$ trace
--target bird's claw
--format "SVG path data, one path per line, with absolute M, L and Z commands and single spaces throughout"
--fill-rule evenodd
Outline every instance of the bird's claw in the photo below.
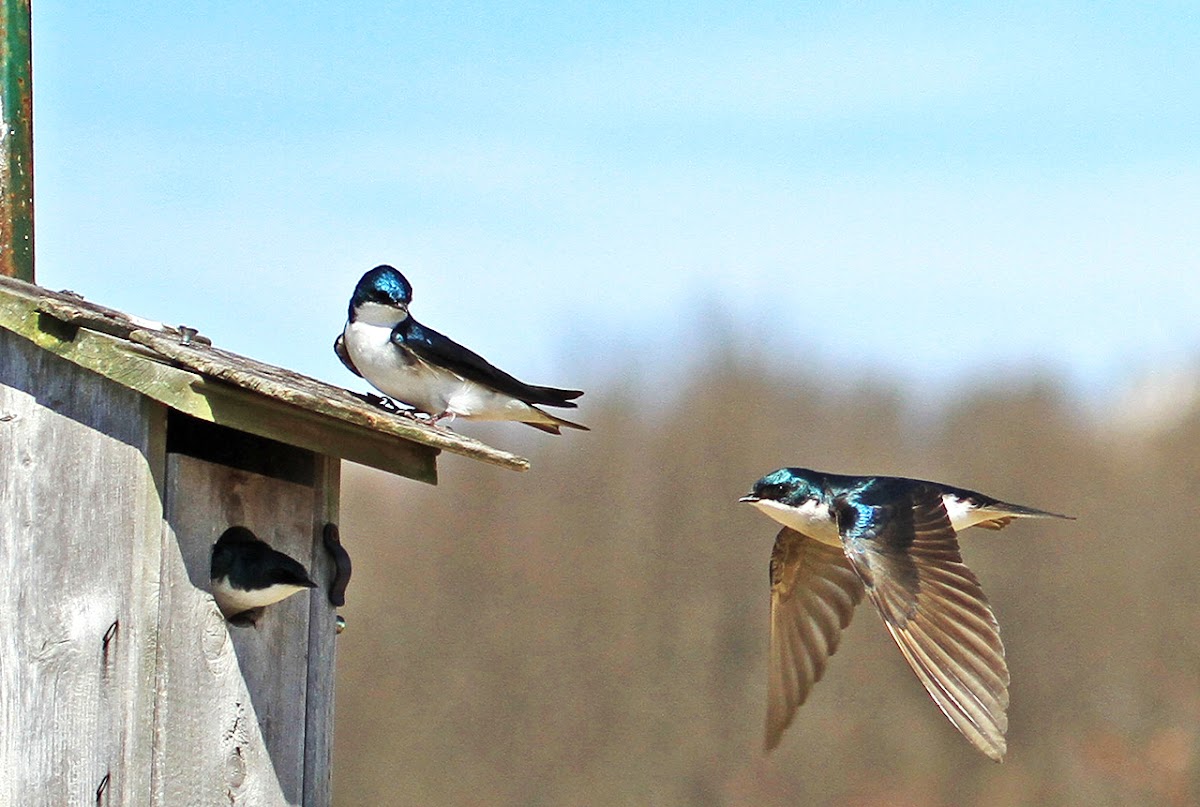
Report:
M 428 415 L 425 420 L 427 424 L 434 428 L 446 431 L 452 431 L 449 426 L 456 418 L 455 412 L 446 411 L 436 415 Z M 443 420 L 448 420 L 444 425 L 442 422 Z

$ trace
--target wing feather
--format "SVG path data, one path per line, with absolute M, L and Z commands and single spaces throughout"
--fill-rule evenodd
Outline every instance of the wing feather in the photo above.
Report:
M 980 751 L 999 762 L 1005 754 L 1009 676 L 997 622 L 976 577 L 964 564 L 939 490 L 919 483 L 896 504 L 869 506 L 842 502 L 837 507 L 848 559 L 866 584 L 866 593 L 878 609 L 892 637 L 923 686 L 954 726 Z
M 829 657 L 837 651 L 842 630 L 849 624 L 855 607 L 863 599 L 863 586 L 841 550 L 824 544 L 786 527 L 777 536 L 771 560 L 771 620 L 768 680 L 768 705 L 764 746 L 769 750 L 777 746 L 783 733 L 817 681 L 822 677 Z
M 466 378 L 528 403 L 570 408 L 578 407 L 572 400 L 582 395 L 582 391 L 530 385 L 495 367 L 484 358 L 433 329 L 423 326 L 410 316 L 396 327 L 392 335 L 393 341 L 410 350 L 419 358 L 436 366 L 446 368 Z
M 357 369 L 352 360 L 345 346 L 345 341 L 341 333 L 336 338 L 333 346 L 335 353 L 339 359 L 347 369 L 357 376 L 362 377 L 361 373 Z

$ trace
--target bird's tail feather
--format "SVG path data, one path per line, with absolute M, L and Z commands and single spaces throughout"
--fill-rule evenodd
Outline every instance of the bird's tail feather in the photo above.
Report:
M 979 522 L 974 525 L 984 529 L 995 530 L 1001 529 L 1017 518 L 1054 518 L 1070 520 L 1075 520 L 1074 516 L 1065 515 L 1030 507 L 1003 502 L 999 502 L 985 509 L 996 512 L 996 517 Z
M 548 433 L 556 434 L 561 434 L 561 427 L 566 427 L 586 431 L 590 431 L 589 427 L 551 414 L 538 409 L 536 410 L 551 421 L 521 421 L 528 425 Z

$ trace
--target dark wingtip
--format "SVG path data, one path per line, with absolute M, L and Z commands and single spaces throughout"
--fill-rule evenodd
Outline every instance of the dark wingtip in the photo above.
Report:
M 530 387 L 537 395 L 528 397 L 527 402 L 537 404 L 567 408 L 577 408 L 578 404 L 572 401 L 582 396 L 584 392 L 580 390 L 572 390 L 549 387 Z
M 279 559 L 283 579 L 279 581 L 305 588 L 316 588 L 317 584 L 313 581 L 305 568 L 298 561 L 284 553 L 277 552 Z

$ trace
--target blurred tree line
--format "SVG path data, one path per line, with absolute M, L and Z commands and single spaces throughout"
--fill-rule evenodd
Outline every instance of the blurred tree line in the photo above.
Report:
M 343 532 L 356 562 L 338 660 L 335 798 L 339 805 L 964 805 L 1187 805 L 1200 803 L 1200 550 L 1195 533 L 1200 509 L 1200 410 L 1162 433 L 1137 433 L 1108 429 L 1051 381 L 1034 377 L 981 386 L 937 404 L 917 406 L 889 383 L 827 388 L 817 378 L 782 373 L 735 351 L 714 351 L 680 389 L 665 391 L 632 371 L 591 389 L 579 415 L 594 431 L 551 439 L 513 425 L 455 424 L 461 431 L 527 453 L 534 469 L 523 475 L 444 455 L 436 489 L 350 466 L 344 471 Z M 1024 522 L 997 533 L 974 529 L 963 534 L 963 555 L 982 581 L 999 619 L 1012 675 L 1008 758 L 998 766 L 970 749 L 925 694 L 869 606 L 861 607 L 827 673 L 772 756 L 761 753 L 767 643 L 767 565 L 776 525 L 736 500 L 759 475 L 786 464 L 847 473 L 885 473 L 935 479 L 1078 517 L 1077 522 Z

